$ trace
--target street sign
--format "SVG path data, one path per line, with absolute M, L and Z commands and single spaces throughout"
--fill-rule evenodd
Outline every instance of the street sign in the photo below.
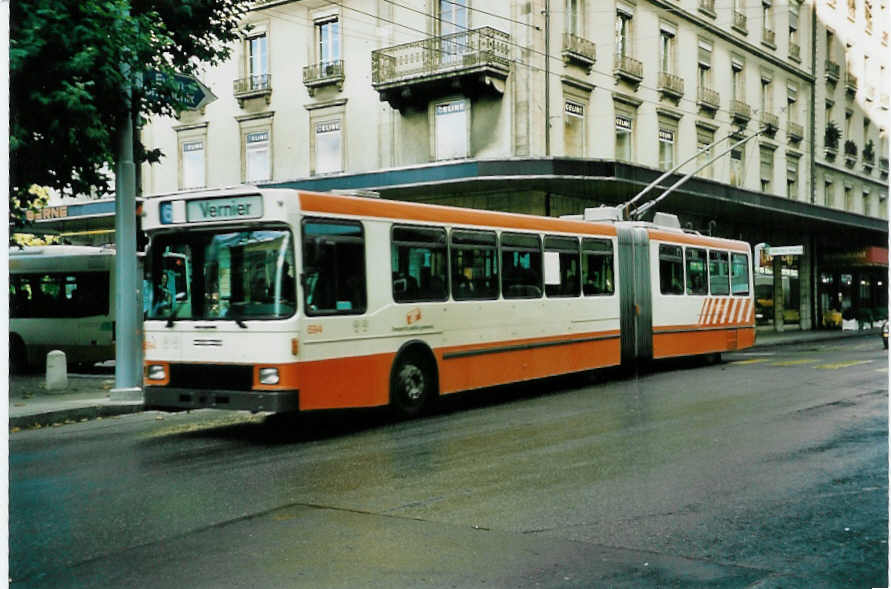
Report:
M 786 256 L 803 255 L 803 245 L 796 245 L 794 246 L 786 246 L 776 247 L 770 246 L 768 249 L 768 255 L 775 257 L 782 256 Z
M 217 99 L 210 89 L 194 77 L 177 73 L 173 77 L 175 83 L 178 89 L 177 98 L 185 110 L 198 110 Z M 168 78 L 169 74 L 155 70 L 149 70 L 144 73 L 144 81 L 165 82 Z

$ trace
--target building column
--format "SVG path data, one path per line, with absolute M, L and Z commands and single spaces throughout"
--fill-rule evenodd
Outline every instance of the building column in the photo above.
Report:
M 782 267 L 783 265 L 781 256 L 775 256 L 772 258 L 773 270 L 773 308 L 774 316 L 773 320 L 775 332 L 784 332 L 784 293 L 782 277 Z
M 801 330 L 808 330 L 813 329 L 813 301 L 817 299 L 815 291 L 817 284 L 813 277 L 816 264 L 814 258 L 815 252 L 812 246 L 813 239 L 805 239 L 804 252 L 800 257 L 799 268 L 799 292 L 800 296 L 799 307 L 799 325 Z

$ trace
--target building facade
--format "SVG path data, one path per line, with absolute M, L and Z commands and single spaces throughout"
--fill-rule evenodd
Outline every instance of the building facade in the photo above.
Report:
M 167 154 L 160 164 L 141 167 L 143 194 L 246 183 L 319 189 L 374 189 L 385 197 L 553 215 L 580 213 L 585 207 L 622 203 L 663 172 L 691 159 L 667 184 L 698 168 L 695 177 L 657 206 L 679 214 L 686 228 L 773 245 L 803 244 L 804 254 L 758 268 L 768 289 L 762 311 L 778 326 L 820 327 L 833 311 L 887 307 L 888 81 L 888 0 L 817 0 L 820 4 L 699 0 L 547 0 L 484 2 L 476 0 L 274 0 L 255 4 L 245 18 L 244 35 L 227 64 L 205 71 L 201 79 L 219 98 L 199 111 L 184 111 L 175 119 L 156 119 L 143 129 L 142 142 Z M 856 253 L 879 247 L 863 260 Z

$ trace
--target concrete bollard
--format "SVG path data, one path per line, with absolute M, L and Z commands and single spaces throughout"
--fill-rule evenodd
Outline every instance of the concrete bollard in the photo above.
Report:
M 46 365 L 46 390 L 49 391 L 66 389 L 68 384 L 67 373 L 67 364 L 65 352 L 58 350 L 52 350 L 47 354 Z

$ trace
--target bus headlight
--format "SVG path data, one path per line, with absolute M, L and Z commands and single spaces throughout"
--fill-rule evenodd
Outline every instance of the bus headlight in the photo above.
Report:
M 149 365 L 147 372 L 147 378 L 150 380 L 166 380 L 167 376 L 166 367 L 165 365 Z
M 280 379 L 279 372 L 278 368 L 266 367 L 268 368 L 260 368 L 259 373 L 259 380 L 260 384 L 269 385 L 274 385 L 279 383 Z

